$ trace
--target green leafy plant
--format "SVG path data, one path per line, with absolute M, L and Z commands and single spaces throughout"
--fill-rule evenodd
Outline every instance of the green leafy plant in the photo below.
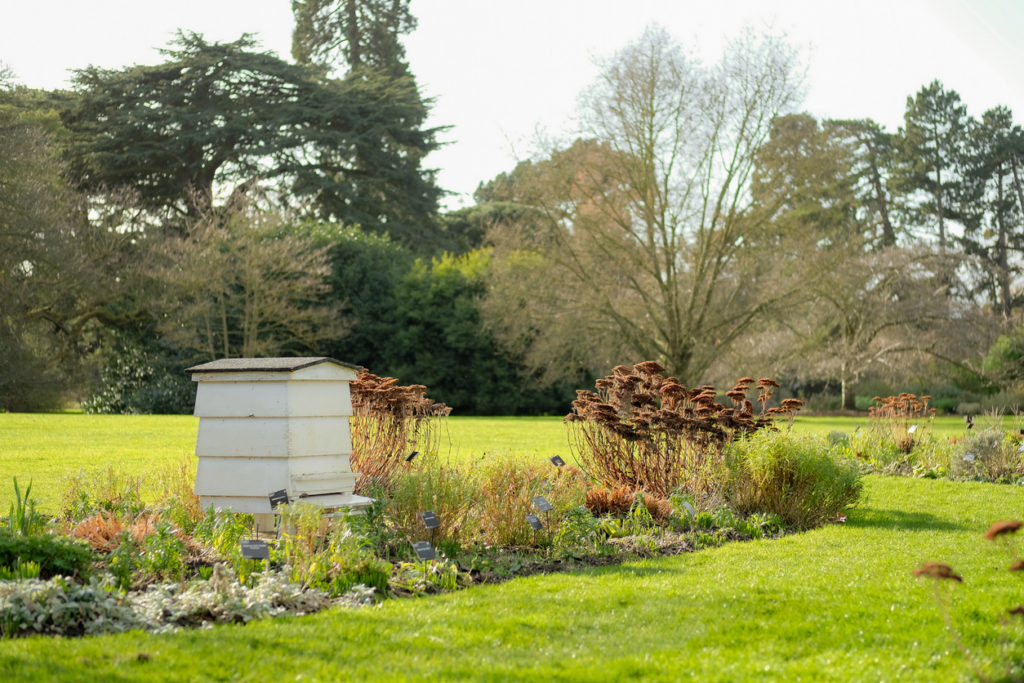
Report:
M 32 485 L 31 480 L 22 497 L 16 476 L 13 480 L 15 495 L 15 500 L 11 505 L 7 521 L 7 529 L 12 533 L 27 536 L 40 533 L 45 529 L 47 521 L 46 517 L 37 512 L 34 501 L 30 499 Z
M 25 536 L 6 532 L 0 532 L 0 566 L 11 568 L 19 564 L 31 562 L 39 565 L 41 578 L 49 578 L 57 575 L 84 578 L 91 574 L 94 562 L 94 557 L 88 545 L 80 541 L 62 536 L 45 534 Z
M 600 519 L 595 518 L 585 506 L 578 506 L 567 510 L 555 529 L 551 540 L 553 548 L 561 555 L 578 557 L 584 554 L 593 553 L 604 554 L 612 549 L 604 543 L 609 534 Z
M 161 580 L 181 580 L 185 575 L 187 550 L 185 543 L 179 536 L 176 529 L 169 523 L 165 521 L 158 521 L 155 526 L 155 532 L 145 537 L 141 549 L 141 569 L 151 577 Z
M 96 472 L 79 471 L 74 474 L 66 476 L 61 483 L 60 517 L 67 522 L 78 522 L 91 516 L 103 512 L 110 513 L 119 518 L 135 518 L 146 508 L 141 495 L 141 478 L 125 472 L 112 465 L 103 470 Z
M 117 546 L 107 555 L 107 569 L 114 578 L 114 583 L 119 589 L 127 591 L 132 585 L 135 572 L 141 568 L 142 564 L 139 544 L 128 529 L 120 533 Z
M 41 567 L 37 562 L 17 560 L 13 567 L 8 567 L 0 566 L 0 580 L 9 581 L 17 581 L 29 579 L 38 579 L 41 572 Z
M 838 518 L 841 512 L 858 500 L 862 486 L 858 469 L 853 463 L 837 456 L 824 440 L 812 437 L 798 437 L 791 434 L 765 431 L 736 442 L 726 451 L 730 474 L 726 497 L 732 507 L 741 514 L 759 512 L 776 514 L 788 525 L 800 528 L 810 528 Z

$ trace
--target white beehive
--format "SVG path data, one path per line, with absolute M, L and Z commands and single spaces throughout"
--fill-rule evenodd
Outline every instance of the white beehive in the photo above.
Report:
M 332 359 L 320 358 L 251 358 L 218 360 L 187 369 L 198 386 L 194 414 L 200 418 L 196 448 L 198 463 L 195 490 L 203 509 L 214 507 L 261 515 L 272 513 L 268 494 L 284 489 L 291 501 L 301 500 L 329 508 L 360 507 L 371 503 L 371 499 L 354 495 L 355 477 L 349 462 L 352 449 L 349 421 L 352 411 L 349 383 L 356 378 L 358 368 Z

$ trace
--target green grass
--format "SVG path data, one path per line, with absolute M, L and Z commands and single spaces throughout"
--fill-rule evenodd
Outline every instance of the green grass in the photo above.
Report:
M 394 680 L 420 678 L 455 680 L 681 680 L 969 680 L 970 671 L 942 626 L 929 583 L 912 577 L 910 571 L 925 560 L 948 561 L 965 576 L 955 595 L 954 618 L 963 628 L 965 642 L 992 674 L 1003 657 L 997 625 L 1003 610 L 1022 601 L 1019 580 L 1002 570 L 1009 562 L 997 546 L 979 538 L 991 520 L 1021 515 L 1021 491 L 1004 485 L 874 477 L 866 479 L 867 502 L 851 512 L 848 523 L 772 541 L 741 543 L 687 555 L 565 574 L 533 577 L 426 599 L 393 600 L 375 608 L 157 636 L 138 633 L 82 639 L 31 638 L 0 643 L 0 678 L 26 680 L 294 680 Z M 1024 650 L 1019 632 L 1010 649 L 1019 662 Z

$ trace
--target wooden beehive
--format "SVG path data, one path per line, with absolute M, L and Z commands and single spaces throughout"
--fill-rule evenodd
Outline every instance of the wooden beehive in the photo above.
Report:
M 291 501 L 303 500 L 333 509 L 344 507 L 356 508 L 369 504 L 371 499 L 353 494 L 356 476 L 350 469 L 352 446 L 349 422 L 352 411 L 349 383 L 357 377 L 357 367 L 328 358 L 250 358 L 217 360 L 187 369 L 198 386 L 194 414 L 200 418 L 196 447 L 198 462 L 195 491 L 204 510 L 211 506 L 261 515 L 273 512 L 268 494 L 285 489 Z

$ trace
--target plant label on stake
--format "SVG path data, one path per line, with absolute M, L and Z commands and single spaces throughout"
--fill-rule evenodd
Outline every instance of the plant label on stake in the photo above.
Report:
M 532 498 L 532 502 L 537 509 L 541 512 L 548 512 L 553 510 L 553 506 L 542 496 L 537 496 Z
M 538 516 L 532 513 L 528 513 L 525 517 L 528 522 L 534 531 L 538 531 L 542 529 L 543 525 Z
M 908 434 L 912 434 L 917 431 L 918 426 L 919 425 L 911 425 L 908 429 Z
M 439 519 L 434 511 L 425 511 L 419 515 L 426 529 L 431 530 L 436 529 L 440 527 Z
M 556 455 L 552 457 L 551 456 L 550 461 L 557 467 L 561 467 L 565 465 L 565 462 L 560 456 Z
M 405 458 L 405 462 L 409 463 L 413 461 L 414 458 L 418 455 L 418 451 L 413 451 Z
M 413 548 L 418 558 L 422 561 L 432 560 L 436 558 L 436 553 L 431 543 L 427 541 L 412 542 Z
M 269 494 L 269 500 L 271 508 L 274 509 L 281 504 L 288 504 L 290 501 L 286 489 L 283 489 L 276 491 Z
M 267 542 L 262 540 L 241 540 L 240 542 L 242 557 L 245 559 L 251 559 L 255 560 L 260 559 L 269 559 L 269 547 Z

